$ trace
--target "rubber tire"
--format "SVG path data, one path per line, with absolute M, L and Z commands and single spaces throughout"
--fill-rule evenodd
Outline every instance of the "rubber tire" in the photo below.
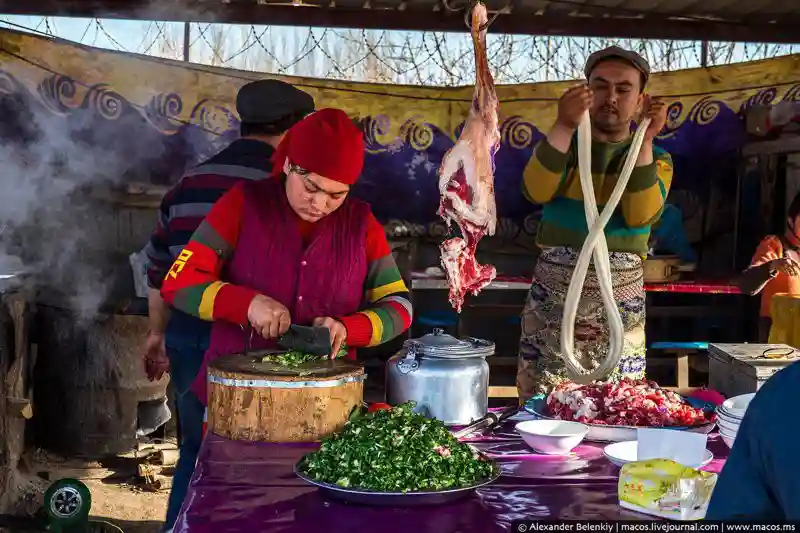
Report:
M 91 506 L 91 494 L 87 486 L 78 480 L 66 478 L 58 481 L 50 486 L 45 494 L 44 505 L 44 512 L 48 519 L 49 529 L 57 531 L 87 524 Z M 69 507 L 64 509 L 65 502 L 68 502 Z
M 87 533 L 124 533 L 124 531 L 116 525 L 106 521 L 102 520 L 90 520 L 87 527 Z

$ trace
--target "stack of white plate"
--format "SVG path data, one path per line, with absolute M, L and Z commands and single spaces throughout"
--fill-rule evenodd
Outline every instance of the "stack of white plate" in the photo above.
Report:
M 727 400 L 717 407 L 717 423 L 721 437 L 728 447 L 732 447 L 742 420 L 750 403 L 755 395 L 755 393 L 751 393 L 734 397 Z

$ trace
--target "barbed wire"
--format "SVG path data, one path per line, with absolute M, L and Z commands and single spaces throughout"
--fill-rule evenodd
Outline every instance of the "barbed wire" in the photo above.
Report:
M 195 63 L 275 74 L 367 82 L 439 86 L 459 86 L 474 83 L 474 71 L 471 37 L 467 34 L 290 27 L 193 23 L 190 27 L 190 60 Z M 637 51 L 649 61 L 654 71 L 671 71 L 701 66 L 703 43 L 683 41 L 506 35 L 489 34 L 487 38 L 487 51 L 496 83 L 509 84 L 578 79 L 582 77 L 585 61 L 593 51 L 614 44 Z M 153 21 L 134 23 L 125 29 L 112 30 L 104 19 L 92 19 L 83 31 L 79 43 L 174 59 L 183 59 L 184 24 Z M 775 57 L 800 52 L 800 45 L 709 42 L 705 52 L 708 66 Z M 50 17 L 38 17 L 37 23 L 27 26 L 30 31 L 67 38 Z M 95 31 L 90 43 L 89 35 L 92 26 Z

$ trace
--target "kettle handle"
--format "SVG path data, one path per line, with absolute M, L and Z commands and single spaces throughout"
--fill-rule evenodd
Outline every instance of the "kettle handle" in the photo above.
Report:
M 399 360 L 397 364 L 397 368 L 400 373 L 405 375 L 418 369 L 420 364 L 418 359 L 417 344 L 418 343 L 411 341 L 408 346 L 405 357 Z

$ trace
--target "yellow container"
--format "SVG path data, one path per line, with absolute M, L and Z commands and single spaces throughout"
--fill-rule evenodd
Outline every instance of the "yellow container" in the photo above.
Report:
M 653 459 L 625 464 L 621 469 L 618 487 L 618 496 L 621 507 L 643 513 L 669 519 L 686 521 L 703 519 L 712 493 L 717 480 L 716 474 L 689 468 L 670 460 L 660 459 Z

